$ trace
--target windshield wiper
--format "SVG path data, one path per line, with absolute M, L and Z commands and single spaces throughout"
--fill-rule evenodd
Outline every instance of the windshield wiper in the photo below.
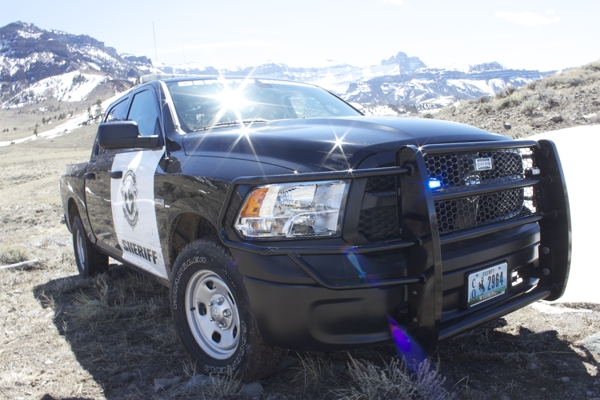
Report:
M 259 118 L 249 118 L 251 119 L 236 120 L 232 121 L 222 122 L 194 130 L 199 131 L 207 130 L 219 127 L 224 127 L 250 124 L 248 125 L 259 123 L 266 123 L 270 122 L 270 120 Z

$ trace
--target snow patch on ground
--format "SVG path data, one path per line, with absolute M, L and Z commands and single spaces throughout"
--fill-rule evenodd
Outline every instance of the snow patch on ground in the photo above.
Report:
M 533 303 L 531 306 L 538 311 L 548 314 L 554 314 L 577 313 L 590 313 L 593 311 L 588 309 L 576 309 L 567 307 L 563 307 L 553 306 L 549 304 L 551 303 L 541 301 L 541 302 Z
M 600 125 L 590 125 L 543 133 L 532 137 L 532 139 L 550 139 L 556 144 L 560 156 L 569 196 L 572 231 L 572 251 L 570 275 L 565 293 L 559 302 L 587 302 L 600 303 L 600 295 L 596 283 L 600 281 L 600 259 L 594 254 L 594 250 L 597 246 L 598 228 L 600 226 L 600 214 L 595 210 L 594 197 L 595 189 L 590 184 L 590 176 L 597 174 L 598 164 L 593 156 L 589 156 L 585 149 L 592 149 L 600 147 Z

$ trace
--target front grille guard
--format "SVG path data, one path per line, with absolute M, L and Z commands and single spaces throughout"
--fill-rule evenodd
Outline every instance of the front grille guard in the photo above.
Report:
M 420 147 L 409 145 L 398 149 L 395 167 L 260 177 L 240 177 L 232 182 L 220 213 L 219 237 L 225 246 L 266 256 L 286 255 L 319 285 L 331 290 L 342 290 L 405 285 L 409 294 L 408 328 L 423 345 L 431 349 L 439 338 L 449 337 L 484 321 L 490 320 L 541 299 L 554 300 L 560 298 L 564 292 L 569 274 L 571 249 L 571 230 L 568 197 L 563 172 L 554 143 L 548 140 L 506 141 L 427 145 Z M 399 176 L 402 190 L 401 209 L 402 240 L 353 246 L 303 246 L 301 241 L 285 246 L 266 241 L 251 243 L 240 238 L 232 226 L 243 201 L 253 187 L 266 184 L 339 179 L 354 179 L 391 175 Z M 539 277 L 540 282 L 535 290 L 516 299 L 509 299 L 490 310 L 483 308 L 472 313 L 465 319 L 440 332 L 442 303 L 442 269 L 441 246 L 447 244 L 478 237 L 535 222 L 539 223 L 541 232 Z M 525 148 L 536 148 L 540 175 L 507 182 L 499 182 L 447 192 L 434 193 L 429 187 L 429 179 L 424 157 L 431 154 Z M 539 191 L 542 202 L 536 213 L 529 215 L 446 234 L 440 237 L 434 201 L 471 196 L 534 186 Z M 349 249 L 358 254 L 402 249 L 409 267 L 406 277 L 363 283 L 331 283 L 303 259 L 302 255 L 341 254 Z

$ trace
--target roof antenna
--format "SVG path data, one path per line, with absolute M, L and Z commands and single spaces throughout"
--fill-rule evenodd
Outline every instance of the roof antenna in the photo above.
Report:
M 157 53 L 156 40 L 154 24 L 154 21 L 152 21 L 153 31 L 154 42 L 155 54 L 155 60 L 158 68 L 158 60 Z

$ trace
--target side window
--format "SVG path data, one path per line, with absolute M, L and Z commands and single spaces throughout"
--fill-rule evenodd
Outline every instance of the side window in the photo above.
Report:
M 145 136 L 157 135 L 160 134 L 159 113 L 156 96 L 152 90 L 145 90 L 135 95 L 132 102 L 127 119 L 137 123 L 140 135 Z
M 104 122 L 118 121 L 122 121 L 126 119 L 128 100 L 128 98 L 126 98 L 110 109 L 110 110 L 107 114 L 106 118 Z

